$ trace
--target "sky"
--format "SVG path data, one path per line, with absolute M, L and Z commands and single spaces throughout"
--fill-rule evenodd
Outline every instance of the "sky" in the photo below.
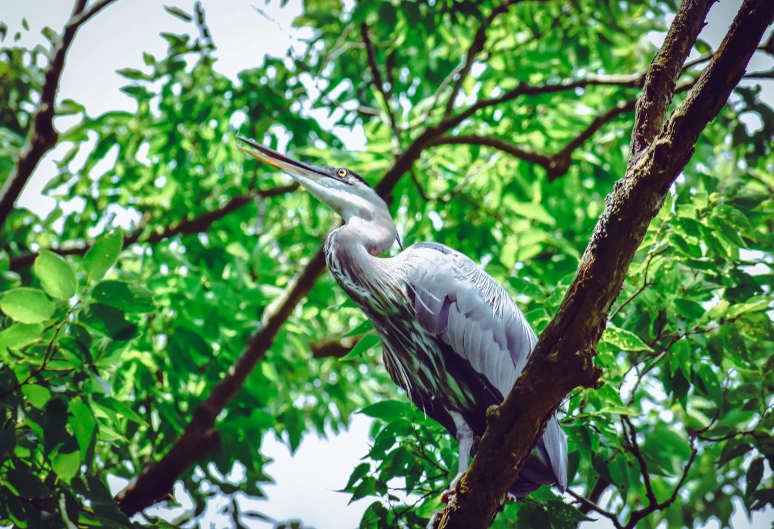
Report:
M 58 95 L 59 99 L 71 98 L 85 105 L 92 116 L 111 110 L 135 110 L 134 101 L 118 90 L 127 82 L 114 71 L 127 67 L 142 68 L 142 51 L 164 56 L 167 47 L 159 32 L 189 32 L 190 25 L 166 14 L 162 6 L 166 3 L 192 12 L 192 0 L 118 0 L 81 28 L 69 52 Z M 253 503 L 251 507 L 277 520 L 302 519 L 307 527 L 318 529 L 348 529 L 357 527 L 368 500 L 347 505 L 349 495 L 335 492 L 345 485 L 350 472 L 367 452 L 369 419 L 356 415 L 348 432 L 323 440 L 312 434 L 306 438 L 292 458 L 285 444 L 270 436 L 264 437 L 260 449 L 263 454 L 275 460 L 266 469 L 278 482 L 264 488 L 269 500 Z M 304 46 L 297 40 L 304 36 L 303 30 L 291 27 L 291 21 L 301 12 L 302 0 L 289 0 L 283 10 L 276 1 L 267 5 L 264 0 L 203 0 L 208 22 L 218 48 L 216 69 L 229 76 L 259 63 L 266 53 L 282 57 L 289 46 Z M 0 0 L 0 19 L 10 27 L 10 35 L 21 29 L 21 17 L 26 17 L 31 31 L 24 33 L 19 44 L 28 46 L 44 42 L 39 30 L 47 25 L 59 31 L 69 16 L 72 2 L 65 0 Z M 20 198 L 19 205 L 44 215 L 54 207 L 53 199 L 40 196 L 41 189 L 56 173 L 54 161 L 63 155 L 63 149 L 54 149 L 42 162 Z M 717 47 L 742 0 L 722 0 L 712 8 L 707 25 L 700 37 Z M 748 520 L 738 507 L 733 519 L 734 529 L 768 529 L 774 521 L 774 511 L 769 510 Z M 340 137 L 349 148 L 364 148 L 362 130 Z M 772 68 L 772 61 L 758 53 L 750 65 L 750 71 Z M 762 98 L 774 107 L 774 83 L 765 83 Z M 584 523 L 581 529 L 609 529 L 612 525 L 604 522 Z M 221 527 L 222 519 L 213 514 L 209 518 L 211 528 Z M 112 479 L 110 484 L 117 492 L 125 483 Z M 270 525 L 250 521 L 251 527 L 264 529 Z M 756 127 L 756 117 L 749 116 L 747 126 Z M 658 45 L 664 36 L 653 35 L 652 40 Z M 705 529 L 717 529 L 718 523 L 711 522 Z M 60 119 L 55 123 L 59 128 L 68 124 Z M 186 505 L 185 498 L 178 494 L 179 499 Z

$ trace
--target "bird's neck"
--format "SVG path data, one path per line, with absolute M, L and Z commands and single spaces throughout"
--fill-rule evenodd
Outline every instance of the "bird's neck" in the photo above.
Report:
M 372 277 L 379 269 L 377 256 L 389 249 L 396 240 L 397 232 L 391 220 L 382 219 L 366 220 L 358 217 L 354 217 L 347 220 L 345 225 L 333 231 L 327 238 L 325 248 L 328 265 L 335 278 L 341 283 L 344 279 L 361 285 L 363 278 Z

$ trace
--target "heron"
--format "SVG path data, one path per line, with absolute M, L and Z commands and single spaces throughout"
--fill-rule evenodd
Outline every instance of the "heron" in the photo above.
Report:
M 467 469 L 477 443 L 486 430 L 486 409 L 502 403 L 522 371 L 537 341 L 537 337 L 521 311 L 502 286 L 467 256 L 440 243 L 422 242 L 403 249 L 387 204 L 361 176 L 344 167 L 316 166 L 290 158 L 247 138 L 237 137 L 245 146 L 241 149 L 258 160 L 288 175 L 342 218 L 345 223 L 327 236 L 324 247 L 327 266 L 335 279 L 371 322 L 383 345 L 383 362 L 391 378 L 417 407 L 448 430 L 459 443 L 458 472 L 442 499 L 446 501 Z M 517 500 L 545 485 L 556 485 L 563 493 L 567 486 L 567 440 L 555 413 L 549 418 L 544 434 L 522 466 L 516 482 L 509 488 L 509 495 Z M 403 251 L 392 257 L 381 257 L 397 241 Z

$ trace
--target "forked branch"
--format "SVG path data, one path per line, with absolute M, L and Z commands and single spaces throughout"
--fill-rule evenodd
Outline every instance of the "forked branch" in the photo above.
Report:
M 55 114 L 55 101 L 67 53 L 79 28 L 115 0 L 100 0 L 87 8 L 87 1 L 78 0 L 75 4 L 70 18 L 64 28 L 59 40 L 55 43 L 50 62 L 44 73 L 40 94 L 40 102 L 31 120 L 32 124 L 15 166 L 0 190 L 0 229 L 3 228 L 19 196 L 44 155 L 54 147 L 58 140 L 58 134 L 54 128 L 53 121 Z

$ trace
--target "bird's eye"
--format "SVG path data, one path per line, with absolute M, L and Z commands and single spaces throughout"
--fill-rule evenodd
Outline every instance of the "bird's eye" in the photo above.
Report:
M 347 170 L 342 168 L 337 170 L 337 175 L 341 178 L 345 178 L 343 177 L 347 176 Z

